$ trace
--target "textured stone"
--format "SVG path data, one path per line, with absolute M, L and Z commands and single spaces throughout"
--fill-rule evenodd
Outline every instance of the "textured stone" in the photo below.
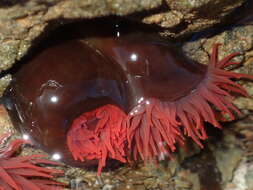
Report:
M 172 0 L 166 0 L 168 7 L 172 10 L 180 12 L 183 16 L 179 25 L 181 25 L 181 29 L 177 30 L 177 33 L 169 30 L 164 30 L 163 35 L 170 36 L 177 36 L 184 35 L 188 33 L 199 31 L 210 27 L 216 24 L 221 23 L 225 21 L 227 16 L 237 8 L 247 2 L 247 0 L 233 0 L 235 1 L 227 0 L 176 0 L 178 1 Z
M 144 23 L 151 24 L 157 24 L 161 26 L 161 27 L 168 28 L 172 28 L 178 26 L 183 20 L 183 14 L 177 11 L 171 11 L 164 13 L 160 13 L 149 16 L 144 18 L 143 21 Z

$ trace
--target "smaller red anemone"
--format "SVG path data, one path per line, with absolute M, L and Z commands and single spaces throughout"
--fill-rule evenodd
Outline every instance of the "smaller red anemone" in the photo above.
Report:
M 29 143 L 29 142 L 21 139 L 15 140 L 11 142 L 9 146 L 3 146 L 4 141 L 12 134 L 6 134 L 0 137 L 0 143 L 2 147 L 0 149 L 0 190 L 59 190 L 64 189 L 65 184 L 51 180 L 55 176 L 62 175 L 63 171 L 61 170 L 45 168 L 38 166 L 39 164 L 54 165 L 59 165 L 59 163 L 51 161 L 44 159 L 45 155 L 18 156 L 14 156 L 14 154 L 21 145 Z

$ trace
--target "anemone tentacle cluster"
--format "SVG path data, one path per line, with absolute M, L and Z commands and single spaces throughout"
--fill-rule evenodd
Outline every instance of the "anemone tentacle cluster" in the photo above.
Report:
M 219 61 L 217 60 L 218 48 L 219 44 L 215 44 L 213 47 L 213 51 L 207 70 L 206 76 L 191 94 L 176 101 L 164 102 L 154 99 L 149 100 L 149 104 L 143 103 L 138 113 L 133 115 L 130 114 L 127 119 L 128 141 L 128 148 L 132 149 L 134 157 L 134 160 L 138 160 L 139 156 L 145 161 L 151 160 L 169 155 L 170 153 L 175 151 L 177 143 L 183 144 L 184 138 L 185 135 L 191 138 L 202 148 L 204 148 L 200 140 L 206 140 L 208 137 L 204 128 L 205 122 L 211 123 L 214 127 L 221 128 L 220 124 L 217 120 L 216 116 L 217 111 L 212 108 L 213 105 L 220 113 L 229 115 L 231 119 L 235 119 L 235 114 L 233 113 L 241 114 L 239 110 L 233 105 L 233 93 L 243 96 L 248 96 L 247 91 L 232 79 L 239 79 L 243 78 L 248 79 L 253 79 L 253 76 L 226 71 L 223 69 L 231 65 L 240 64 L 235 62 L 231 62 L 231 59 L 240 53 L 235 53 L 231 54 Z

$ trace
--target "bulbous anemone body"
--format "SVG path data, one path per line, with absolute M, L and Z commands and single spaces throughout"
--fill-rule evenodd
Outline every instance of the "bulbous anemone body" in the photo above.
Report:
M 11 109 L 11 115 L 16 118 L 15 123 L 22 131 L 26 131 L 37 142 L 48 151 L 62 153 L 67 161 L 72 159 L 69 151 L 66 145 L 66 135 L 74 119 L 83 113 L 93 110 L 107 104 L 114 104 L 128 114 L 131 109 L 138 105 L 138 101 L 143 97 L 144 99 L 155 98 L 168 101 L 177 99 L 190 93 L 203 78 L 206 67 L 189 61 L 183 56 L 176 52 L 169 44 L 153 38 L 149 35 L 144 35 L 144 39 L 140 38 L 141 33 L 127 35 L 120 37 L 99 37 L 80 40 L 72 40 L 49 47 L 35 56 L 16 73 L 13 81 L 9 89 L 6 93 L 6 97 L 11 98 L 11 104 L 7 105 L 7 108 Z M 18 112 L 13 114 L 13 111 Z
M 246 97 L 247 91 L 230 79 L 247 78 L 253 77 L 222 70 L 227 66 L 235 63 L 230 61 L 237 53 L 232 54 L 219 61 L 217 59 L 218 44 L 214 46 L 212 55 L 208 66 L 201 65 L 186 58 L 180 49 L 154 34 L 135 32 L 120 33 L 118 29 L 109 28 L 106 35 L 91 35 L 54 44 L 42 50 L 36 55 L 15 74 L 14 79 L 5 94 L 7 108 L 15 125 L 20 127 L 21 131 L 29 133 L 33 139 L 47 151 L 52 153 L 56 152 L 61 154 L 67 163 L 89 166 L 98 162 L 98 175 L 106 164 L 107 160 L 114 159 L 124 162 L 129 159 L 147 161 L 164 157 L 174 151 L 177 143 L 183 144 L 185 135 L 191 138 L 202 147 L 201 140 L 208 138 L 204 129 L 204 122 L 208 122 L 217 127 L 221 127 L 216 118 L 217 111 L 228 114 L 234 119 L 234 112 L 241 113 L 232 103 L 230 91 Z
M 170 44 L 157 36 L 148 34 L 136 33 L 113 38 L 109 37 L 100 37 L 86 39 L 84 42 L 92 48 L 106 57 L 110 62 L 118 64 L 121 68 L 127 80 L 127 87 L 129 90 L 130 102 L 130 108 L 136 106 L 141 98 L 147 99 L 152 98 L 156 98 L 162 101 L 172 101 L 188 95 L 203 79 L 207 69 L 207 67 L 196 63 L 187 59 L 185 55 L 174 45 Z

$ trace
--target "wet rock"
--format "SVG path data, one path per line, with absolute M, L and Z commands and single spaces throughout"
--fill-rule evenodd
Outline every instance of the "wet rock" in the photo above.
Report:
M 11 122 L 7 112 L 3 105 L 0 105 L 0 119 L 1 117 L 0 122 L 0 135 L 2 135 L 9 132 L 14 132 L 14 129 Z
M 232 177 L 230 173 L 231 179 L 225 183 L 224 184 L 224 189 L 227 190 L 248 190 L 253 188 L 253 182 L 252 178 L 253 172 L 253 148 L 252 144 L 253 140 L 253 124 L 252 126 L 253 119 L 252 114 L 251 114 L 242 121 L 239 121 L 233 124 L 232 123 L 233 130 L 237 135 L 236 143 L 231 143 L 234 144 L 240 145 L 242 153 L 239 156 L 234 154 L 233 158 L 234 157 L 238 157 L 241 156 L 240 160 L 237 165 L 237 166 L 233 168 L 232 175 Z M 238 138 L 239 136 L 240 140 L 238 142 Z M 237 148 L 238 150 L 238 145 Z
M 181 12 L 177 11 L 171 11 L 164 13 L 160 13 L 145 17 L 143 20 L 144 23 L 151 24 L 156 24 L 162 27 L 167 28 L 172 28 L 177 26 L 181 23 L 183 22 L 183 14 Z
M 248 186 L 246 182 L 247 178 L 246 179 L 247 171 L 249 166 L 244 162 L 241 162 L 238 166 L 233 173 L 233 180 L 227 184 L 224 188 L 224 190 L 248 190 Z M 249 181 L 252 182 L 252 180 Z M 248 176 L 250 176 L 249 174 Z
M 240 162 L 243 157 L 243 151 L 240 147 L 236 147 L 235 144 L 236 139 L 229 139 L 228 141 L 228 138 L 234 138 L 234 136 L 228 134 L 225 138 L 223 142 L 223 146 L 219 147 L 218 149 L 214 150 L 214 154 L 216 159 L 217 165 L 218 168 L 221 173 L 223 183 L 227 183 L 228 182 L 232 179 L 235 168 L 237 168 Z
M 4 77 L 0 78 L 0 97 L 3 95 L 4 91 L 8 85 L 12 78 L 10 74 L 5 75 Z
M 247 188 L 249 189 L 253 189 L 253 179 L 252 181 L 253 177 L 253 168 L 252 163 L 248 168 L 248 165 L 246 165 L 247 169 L 247 172 L 245 176 L 246 180 Z
M 183 15 L 179 24 L 178 22 L 178 28 L 174 31 L 168 30 L 164 30 L 163 35 L 174 36 L 178 36 L 193 32 L 199 31 L 210 27 L 216 24 L 225 22 L 227 16 L 231 13 L 237 8 L 241 6 L 248 1 L 244 0 L 237 0 L 232 2 L 228 0 L 180 0 L 176 1 L 172 0 L 166 0 L 167 5 L 171 10 L 179 12 Z M 162 26 L 166 28 L 166 24 Z

